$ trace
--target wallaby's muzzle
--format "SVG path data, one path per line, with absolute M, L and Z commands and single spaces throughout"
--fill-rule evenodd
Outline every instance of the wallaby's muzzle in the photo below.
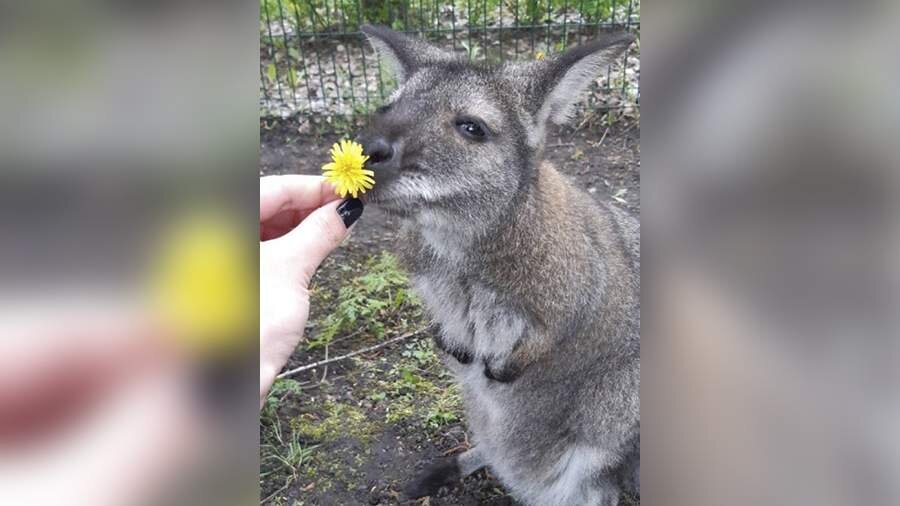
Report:
M 377 192 L 380 186 L 382 188 L 387 184 L 397 177 L 400 169 L 401 147 L 399 143 L 391 140 L 387 137 L 383 135 L 365 133 L 359 136 L 359 141 L 362 145 L 364 154 L 369 157 L 366 163 L 366 168 L 375 172 L 376 188 L 372 190 Z
M 392 145 L 386 138 L 378 136 L 368 141 L 364 144 L 364 151 L 369 157 L 368 161 L 370 165 L 376 165 L 388 162 L 393 158 L 394 152 Z

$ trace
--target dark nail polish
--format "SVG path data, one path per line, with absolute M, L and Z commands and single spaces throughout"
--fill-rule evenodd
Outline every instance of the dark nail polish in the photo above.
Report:
M 355 223 L 362 214 L 364 206 L 361 200 L 354 198 L 349 198 L 337 207 L 337 212 L 345 225 L 348 228 Z

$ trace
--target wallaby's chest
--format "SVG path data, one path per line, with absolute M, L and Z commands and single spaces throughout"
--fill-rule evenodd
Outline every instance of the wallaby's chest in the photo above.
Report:
M 431 316 L 441 327 L 441 336 L 445 345 L 449 349 L 471 354 L 473 358 L 500 358 L 509 354 L 526 331 L 526 321 L 515 308 L 515 302 L 473 275 L 452 275 L 445 272 L 421 272 L 412 274 L 411 280 L 416 291 L 425 304 Z

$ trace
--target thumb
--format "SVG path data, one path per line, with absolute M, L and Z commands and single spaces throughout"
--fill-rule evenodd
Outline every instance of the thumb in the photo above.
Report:
M 307 277 L 311 276 L 329 253 L 339 246 L 349 233 L 349 229 L 361 215 L 364 207 L 362 201 L 354 197 L 341 202 L 335 201 L 318 208 L 307 216 L 297 227 L 280 239 L 286 243 L 291 250 L 298 252 L 298 261 L 302 271 Z

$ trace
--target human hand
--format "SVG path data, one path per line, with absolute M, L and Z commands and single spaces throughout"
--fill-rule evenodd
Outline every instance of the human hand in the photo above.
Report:
M 302 338 L 309 311 L 308 284 L 323 259 L 347 237 L 349 227 L 362 215 L 363 205 L 359 199 L 348 199 L 340 203 L 331 185 L 319 176 L 288 175 L 260 177 L 260 407 L 276 376 L 286 363 Z
M 193 465 L 202 447 L 201 437 L 210 427 L 190 392 L 190 368 L 159 339 L 160 330 L 139 313 L 124 307 L 108 310 L 78 308 L 74 310 L 47 304 L 33 307 L 18 307 L 0 313 L 6 339 L 0 340 L 0 504 L 89 504 L 101 506 L 138 505 L 172 487 L 185 470 Z M 114 306 L 93 300 L 85 303 L 99 308 Z

